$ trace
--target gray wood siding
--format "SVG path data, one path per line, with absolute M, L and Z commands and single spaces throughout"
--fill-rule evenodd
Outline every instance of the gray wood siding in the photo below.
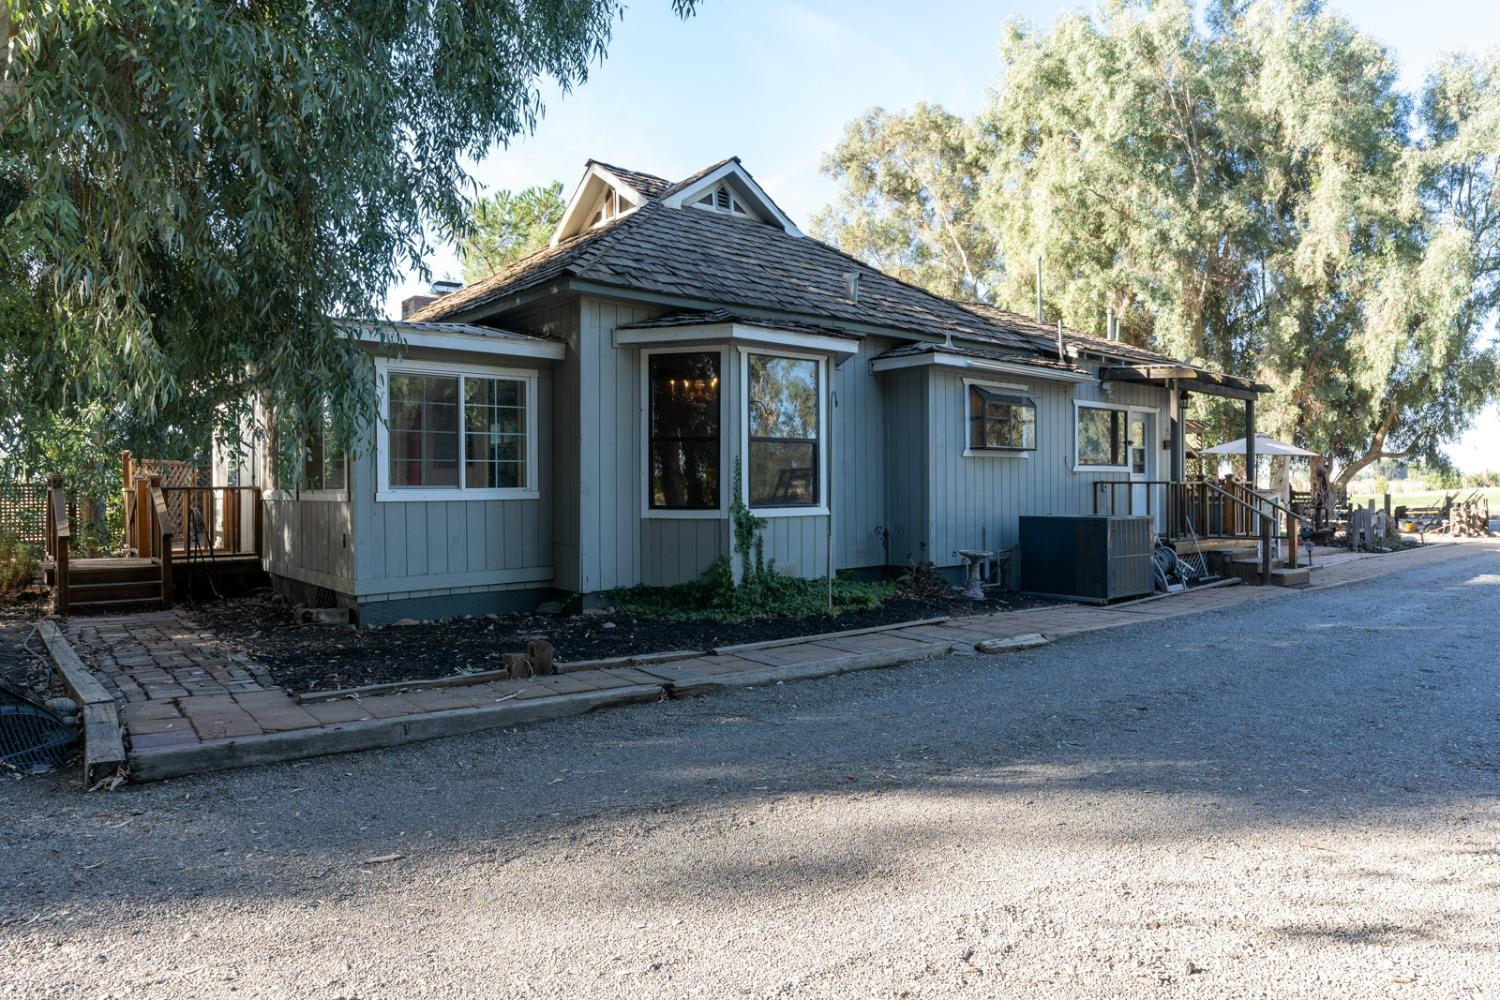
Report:
M 1073 384 L 1005 375 L 995 376 L 994 381 L 1024 385 L 1037 404 L 1037 450 L 1028 458 L 981 456 L 964 457 L 967 417 L 964 372 L 931 369 L 927 384 L 927 435 L 930 442 L 929 490 L 931 517 L 930 558 L 939 566 L 959 565 L 956 549 L 978 548 L 1005 549 L 1017 545 L 1019 516 L 1087 514 L 1093 511 L 1093 483 L 1128 478 L 1124 472 L 1074 472 L 1074 399 L 1152 408 L 1159 412 L 1154 424 L 1156 479 L 1164 469 L 1165 453 L 1160 450 L 1167 402 L 1167 391 L 1147 386 L 1116 384 L 1107 398 L 1096 384 Z M 971 372 L 969 378 L 987 378 Z
M 377 467 L 372 440 L 351 463 L 351 488 L 358 539 L 354 549 L 354 591 L 360 596 L 527 582 L 546 587 L 552 583 L 552 546 L 554 485 L 552 471 L 552 373 L 540 368 L 537 383 L 538 482 L 540 499 L 494 500 L 376 501 Z
M 932 452 L 928 430 L 929 373 L 924 369 L 906 369 L 871 378 L 881 384 L 884 405 L 881 424 L 884 430 L 883 453 L 886 473 L 883 484 L 870 482 L 870 490 L 880 491 L 884 499 L 885 519 L 881 524 L 891 530 L 890 557 L 892 565 L 907 566 L 915 560 L 930 558 L 931 530 L 928 482 Z
M 873 529 L 886 523 L 886 437 L 884 384 L 870 373 L 869 361 L 895 344 L 880 338 L 865 338 L 856 355 L 830 371 L 836 404 L 832 412 L 832 451 L 830 469 L 835 535 L 835 565 L 840 568 L 880 566 L 885 556 Z
M 652 586 L 666 586 L 699 579 L 717 558 L 731 554 L 728 520 L 723 518 L 647 518 L 641 520 L 640 583 Z
M 661 315 L 662 309 L 594 297 L 582 298 L 578 355 L 580 387 L 577 404 L 580 417 L 579 460 L 579 566 L 577 590 L 587 593 L 632 585 L 642 580 L 642 480 L 643 472 L 639 353 L 635 348 L 616 349 L 611 338 L 616 327 Z
M 263 565 L 272 574 L 302 581 L 344 594 L 353 594 L 356 541 L 352 503 L 327 500 L 280 500 L 266 499 L 263 506 L 265 520 Z
M 783 516 L 768 518 L 762 535 L 766 560 L 773 562 L 778 572 L 801 577 L 820 577 L 826 575 L 828 562 L 828 517 L 824 516 Z

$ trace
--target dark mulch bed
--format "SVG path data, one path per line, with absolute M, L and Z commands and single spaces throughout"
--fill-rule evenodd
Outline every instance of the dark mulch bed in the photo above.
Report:
M 438 677 L 499 668 L 501 653 L 520 651 L 530 638 L 550 641 L 562 662 L 720 646 L 870 627 L 945 616 L 954 617 L 1054 604 L 1008 591 L 994 591 L 983 601 L 971 601 L 946 594 L 928 596 L 908 595 L 893 598 L 877 609 L 848 611 L 832 616 L 754 619 L 732 622 L 670 620 L 643 614 L 612 611 L 573 616 L 508 615 L 454 619 L 372 629 L 319 625 L 291 625 L 288 606 L 264 593 L 206 603 L 188 609 L 191 616 L 266 665 L 276 683 L 295 691 L 339 689 L 377 683 Z

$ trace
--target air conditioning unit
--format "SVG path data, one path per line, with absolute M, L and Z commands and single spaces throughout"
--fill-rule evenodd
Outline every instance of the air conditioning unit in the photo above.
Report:
M 1154 593 L 1155 584 L 1153 558 L 1155 531 L 1154 519 L 1147 516 L 1023 516 L 1019 518 L 1020 590 L 1028 593 L 1094 603 L 1101 603 Z

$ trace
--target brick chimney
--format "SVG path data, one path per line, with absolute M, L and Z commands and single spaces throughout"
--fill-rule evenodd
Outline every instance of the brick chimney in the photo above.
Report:
M 406 319 L 413 313 L 436 301 L 437 297 L 429 295 L 413 295 L 401 301 L 401 319 Z

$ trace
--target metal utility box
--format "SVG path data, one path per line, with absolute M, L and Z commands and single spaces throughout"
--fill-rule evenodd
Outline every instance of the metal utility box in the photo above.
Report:
M 1153 555 L 1155 532 L 1154 519 L 1148 516 L 1023 516 L 1019 518 L 1020 590 L 1028 593 L 1099 603 L 1154 593 L 1155 586 Z

